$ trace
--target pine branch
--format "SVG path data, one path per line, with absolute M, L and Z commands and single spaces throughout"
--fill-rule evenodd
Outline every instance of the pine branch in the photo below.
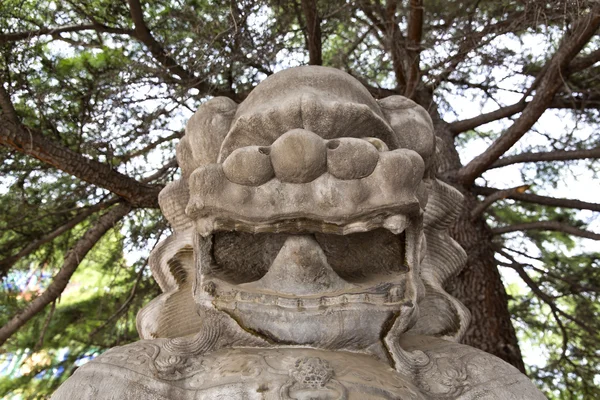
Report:
M 138 287 L 144 276 L 144 272 L 148 265 L 149 257 L 146 257 L 143 264 L 138 272 L 134 283 L 127 298 L 115 312 L 99 326 L 92 331 L 89 335 L 90 340 L 97 334 L 104 329 L 110 324 L 117 319 L 125 312 L 128 310 L 134 298 L 137 291 Z M 151 251 L 153 251 L 159 243 L 164 232 L 164 229 L 163 229 L 156 235 L 157 239 L 152 247 Z
M 397 6 L 398 2 L 394 0 L 387 0 L 385 11 L 385 19 L 386 31 L 381 33 L 385 35 L 391 55 L 393 68 L 397 83 L 397 89 L 401 90 L 401 89 L 406 88 L 406 79 L 403 62 L 405 57 L 405 52 L 403 48 L 404 38 L 400 30 L 396 15 Z
M 362 34 L 356 38 L 350 46 L 348 51 L 345 52 L 340 61 L 340 66 L 350 70 L 350 66 L 348 65 L 348 61 L 350 57 L 373 31 L 376 29 L 372 26 L 368 26 Z
M 172 74 L 180 77 L 180 83 L 187 87 L 198 89 L 200 93 L 204 95 L 225 96 L 229 97 L 235 100 L 236 98 L 235 94 L 229 90 L 220 90 L 195 76 L 195 75 L 184 68 L 172 57 L 168 53 L 152 34 L 144 20 L 142 7 L 139 0 L 127 0 L 130 7 L 130 14 L 135 26 L 133 37 L 140 41 L 145 45 L 156 60 Z
M 548 206 L 567 208 L 596 211 L 600 212 L 600 204 L 581 201 L 573 199 L 567 199 L 557 198 L 529 193 L 519 193 L 513 192 L 508 194 L 505 198 Z M 488 196 L 500 190 L 494 188 L 473 186 L 472 190 L 475 194 L 479 194 Z
M 589 109 L 600 109 L 600 98 L 597 94 L 581 93 L 577 94 L 573 93 L 566 97 L 554 98 L 549 108 L 560 109 L 582 110 Z
M 549 271 L 535 266 L 530 264 L 526 265 L 533 270 L 554 280 L 558 280 L 566 283 L 574 294 L 577 294 L 581 292 L 591 292 L 600 293 L 600 287 L 596 286 L 592 284 L 581 284 L 581 282 L 575 278 L 570 278 L 569 276 L 558 274 L 553 273 Z M 537 261 L 543 261 L 539 258 L 533 257 L 526 253 L 507 247 L 503 247 L 503 251 L 506 250 Z
M 382 45 L 389 50 L 392 60 L 392 65 L 397 84 L 396 89 L 402 89 L 406 87 L 406 79 L 403 67 L 404 53 L 402 46 L 404 38 L 399 28 L 396 15 L 397 5 L 398 2 L 394 0 L 387 0 L 385 10 L 381 8 L 380 4 L 367 1 L 360 1 L 360 5 L 361 9 L 374 26 L 376 26 L 385 39 Z M 376 15 L 378 10 L 381 18 Z
M 119 200 L 114 199 L 109 201 L 100 203 L 85 209 L 63 225 L 60 226 L 52 231 L 29 243 L 15 255 L 0 260 L 0 277 L 6 276 L 8 272 L 17 261 L 27 256 L 36 250 L 42 245 L 51 241 L 55 238 L 61 235 L 75 226 L 93 214 L 114 204 Z
M 142 279 L 144 275 L 143 274 L 146 268 L 148 260 L 146 259 L 145 263 L 139 270 L 129 295 L 126 299 L 115 312 L 100 325 L 89 334 L 89 338 L 91 339 L 101 331 L 121 316 L 125 312 L 128 310 L 134 298 L 137 291 L 138 286 Z M 157 236 L 160 237 L 160 235 Z
M 176 158 L 173 158 L 168 162 L 152 174 L 144 178 L 140 181 L 146 183 L 151 182 L 165 175 L 170 169 L 178 167 L 178 163 Z
M 47 316 L 43 326 L 42 331 L 35 346 L 34 347 L 34 352 L 37 351 L 43 347 L 43 345 L 46 333 L 51 321 L 55 311 L 56 305 L 56 300 L 54 300 L 51 305 L 51 307 L 50 311 Z
M 570 320 L 578 325 L 587 332 L 593 335 L 596 333 L 583 321 L 574 317 L 557 307 L 552 298 L 541 289 L 536 283 L 527 273 L 524 268 L 524 265 L 519 263 L 509 254 L 503 251 L 499 251 L 500 254 L 513 262 L 509 264 L 496 261 L 502 265 L 509 267 L 515 270 L 521 278 L 538 298 L 549 306 L 552 310 Z
M 499 190 L 489 195 L 479 204 L 471 211 L 471 220 L 475 220 L 477 218 L 490 206 L 495 202 L 502 199 L 508 198 L 512 194 L 517 193 L 523 193 L 530 188 L 530 185 L 523 185 L 514 188 Z
M 500 108 L 491 112 L 481 114 L 476 117 L 458 121 L 449 124 L 449 130 L 456 136 L 463 132 L 471 130 L 479 126 L 501 119 L 509 117 L 522 111 L 528 104 L 527 102 L 521 101 L 520 102 Z
M 8 94 L 0 80 L 0 105 L 2 109 L 2 115 L 0 115 L 0 144 L 19 152 L 33 157 L 87 182 L 106 189 L 125 199 L 134 206 L 154 208 L 158 208 L 158 194 L 162 187 L 144 184 L 115 170 L 110 166 L 84 156 L 68 148 L 62 146 L 44 137 L 41 132 L 22 125 L 18 120 Z
M 131 153 L 127 153 L 121 156 L 117 156 L 116 159 L 120 162 L 126 162 L 132 159 L 143 155 L 148 153 L 149 151 L 154 149 L 163 143 L 171 141 L 175 139 L 179 139 L 184 136 L 184 131 L 179 131 L 165 137 L 162 137 L 140 149 L 132 152 Z
M 527 24 L 526 14 L 521 11 L 507 16 L 501 21 L 487 25 L 480 29 L 475 30 L 469 25 L 469 31 L 463 34 L 460 43 L 456 52 L 446 59 L 430 67 L 429 70 L 435 70 L 447 65 L 442 72 L 434 77 L 429 85 L 432 89 L 436 88 L 450 76 L 468 56 L 470 52 L 489 42 L 493 39 L 508 32 L 512 32 L 521 28 Z
M 488 169 L 492 169 L 520 163 L 534 162 L 551 161 L 565 161 L 587 159 L 595 159 L 600 158 L 600 147 L 592 149 L 584 150 L 559 150 L 547 152 L 528 152 L 502 158 L 493 163 Z
M 154 58 L 158 61 L 172 73 L 178 76 L 181 80 L 189 82 L 196 82 L 196 77 L 182 67 L 171 57 L 168 54 L 159 42 L 154 37 L 151 33 L 144 20 L 142 7 L 139 0 L 127 0 L 130 7 L 130 12 L 134 25 L 134 36 L 144 44 L 145 44 Z
M 569 340 L 569 336 L 562 320 L 560 319 L 558 310 L 551 297 L 546 295 L 534 281 L 529 276 L 524 269 L 525 264 L 520 264 L 508 254 L 502 251 L 498 252 L 505 257 L 510 259 L 513 263 L 506 263 L 496 260 L 499 265 L 511 268 L 518 271 L 520 276 L 538 297 L 543 301 L 550 305 L 552 315 L 562 334 L 562 356 L 564 357 L 566 353 Z M 533 290 L 532 285 L 534 285 L 537 289 Z M 530 264 L 526 266 L 533 267 Z
M 372 2 L 361 0 L 359 4 L 363 12 L 371 22 L 379 31 L 382 35 L 386 35 L 387 28 L 382 19 L 378 18 L 375 14 L 376 10 L 375 9 L 375 4 Z
M 600 61 L 600 48 L 587 55 L 575 58 L 570 64 L 569 68 L 571 72 L 578 72 L 583 70 L 594 65 L 596 62 Z
M 133 35 L 134 31 L 127 29 L 110 27 L 99 23 L 91 23 L 93 24 L 72 25 L 53 28 L 43 28 L 36 30 L 12 33 L 0 34 L 0 43 L 5 43 L 28 39 L 45 35 L 50 35 L 54 36 L 63 33 L 90 31 L 128 35 Z
M 412 98 L 420 80 L 420 59 L 423 24 L 423 0 L 410 0 L 410 15 L 407 28 L 407 54 L 409 66 L 408 69 L 408 74 L 405 91 L 404 92 L 405 97 Z
M 558 309 L 552 300 L 551 297 L 546 295 L 524 270 L 524 265 L 516 262 L 514 258 L 510 258 L 514 263 L 506 263 L 496 260 L 499 265 L 511 268 L 517 271 L 521 277 L 537 296 L 541 300 L 549 305 L 554 319 L 562 333 L 562 357 L 564 357 L 568 348 L 569 337 L 566 329 L 561 319 L 560 320 Z M 510 256 L 505 253 L 500 253 L 506 257 Z M 536 289 L 531 286 L 534 285 Z
M 1 114 L 0 116 L 4 116 L 8 122 L 13 123 L 11 124 L 19 125 L 20 123 L 18 116 L 13 104 L 7 91 L 4 87 L 4 81 L 0 79 L 0 104 Z
M 569 74 L 568 68 L 569 63 L 581 50 L 595 34 L 600 24 L 600 5 L 596 4 L 587 15 L 583 16 L 574 24 L 573 33 L 565 36 L 558 50 L 549 62 L 549 66 L 540 83 L 532 100 L 525 108 L 519 117 L 510 128 L 485 151 L 459 170 L 456 176 L 457 180 L 463 184 L 469 185 L 486 170 L 519 140 L 531 128 L 550 105 L 555 95 L 564 84 L 564 80 Z
M 462 133 L 476 128 L 482 125 L 502 119 L 510 117 L 524 110 L 530 103 L 522 100 L 511 105 L 500 108 L 491 112 L 481 114 L 476 117 L 471 118 L 454 122 L 449 124 L 449 130 L 455 137 Z M 548 108 L 565 109 L 571 109 L 578 110 L 588 108 L 600 108 L 600 99 L 593 97 L 577 97 L 573 96 L 562 98 L 554 98 Z
M 377 86 L 371 85 L 365 77 L 356 74 L 352 71 L 346 71 L 361 83 L 371 94 L 375 99 L 380 99 L 394 95 L 398 95 L 401 93 L 396 89 L 388 89 Z
M 0 330 L 0 347 L 22 326 L 60 296 L 67 285 L 71 277 L 87 254 L 104 235 L 108 231 L 131 210 L 131 206 L 127 204 L 119 204 L 100 217 L 96 223 L 90 228 L 85 233 L 77 242 L 66 255 L 64 259 L 63 265 L 46 290 L 38 297 L 31 301 L 27 307 L 11 318 Z
M 581 229 L 567 224 L 556 221 L 536 221 L 534 222 L 520 223 L 501 227 L 493 228 L 492 231 L 495 235 L 506 233 L 530 230 L 548 230 L 561 232 L 580 237 L 596 240 L 600 240 L 600 234 Z
M 320 20 L 318 13 L 317 4 L 317 0 L 301 0 L 302 7 L 306 23 L 307 35 L 307 45 L 309 53 L 309 65 L 322 65 L 323 62 L 322 57 L 322 42 Z

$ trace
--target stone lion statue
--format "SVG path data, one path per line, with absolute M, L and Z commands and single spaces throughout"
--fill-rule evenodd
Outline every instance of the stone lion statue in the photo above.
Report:
M 191 118 L 176 151 L 182 178 L 168 185 L 160 194 L 160 207 L 174 230 L 150 255 L 151 271 L 164 293 L 139 312 L 137 320 L 140 342 L 111 349 L 82 367 L 57 390 L 52 399 L 355 399 L 545 399 L 521 372 L 492 355 L 458 343 L 470 321 L 467 309 L 443 290 L 443 283 L 463 267 L 466 253 L 448 236 L 447 229 L 458 213 L 462 195 L 436 178 L 436 141 L 429 113 L 409 99 L 397 95 L 376 101 L 356 79 L 337 69 L 310 66 L 289 69 L 268 77 L 240 104 L 219 96 L 204 103 Z

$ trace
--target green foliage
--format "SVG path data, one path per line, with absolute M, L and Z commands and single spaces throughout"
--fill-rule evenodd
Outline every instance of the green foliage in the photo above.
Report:
M 503 256 L 511 261 L 508 265 L 529 276 L 532 281 L 516 281 L 506 286 L 510 299 L 510 310 L 518 330 L 519 339 L 524 352 L 533 354 L 532 363 L 528 367 L 529 372 L 550 399 L 588 399 L 600 397 L 598 378 L 600 359 L 596 351 L 599 339 L 600 323 L 600 253 L 582 249 L 577 240 L 563 232 L 534 230 L 516 234 L 499 242 L 498 246 L 504 247 Z M 490 212 L 492 220 L 501 225 L 507 225 L 548 220 L 585 228 L 585 223 L 579 219 L 576 211 L 523 203 L 516 204 L 505 201 L 496 204 Z
M 596 350 L 600 328 L 600 322 L 597 317 L 600 312 L 600 274 L 599 253 L 584 253 L 567 256 L 558 251 L 544 251 L 539 261 L 544 266 L 540 268 L 526 267 L 538 287 L 552 297 L 555 310 L 530 291 L 508 291 L 511 296 L 511 311 L 515 320 L 521 328 L 519 334 L 523 348 L 544 349 L 543 355 L 545 360 L 529 366 L 529 372 L 538 382 L 550 399 L 591 399 L 600 397 L 600 387 L 598 383 L 598 370 L 600 360 Z
M 571 209 L 564 209 L 549 207 L 531 203 L 526 203 L 502 202 L 493 207 L 490 220 L 505 225 L 514 225 L 519 223 L 523 223 L 541 221 L 555 221 L 564 223 L 572 226 L 583 227 L 584 223 L 577 218 L 577 212 Z M 535 244 L 537 248 L 544 248 L 547 244 L 556 245 L 561 244 L 567 250 L 572 250 L 575 245 L 575 241 L 571 236 L 559 231 L 538 231 L 532 230 L 524 233 L 525 236 Z
M 27 329 L 20 329 L 3 347 L 4 352 L 0 357 L 0 364 L 4 375 L 0 380 L 0 398 L 29 399 L 45 398 L 63 381 L 70 375 L 79 363 L 114 346 L 130 342 L 138 338 L 135 326 L 135 317 L 137 310 L 160 292 L 156 284 L 151 278 L 144 261 L 128 265 L 123 253 L 126 240 L 118 229 L 105 236 L 79 266 L 54 308 L 38 315 L 28 324 Z M 12 271 L 3 283 L 3 289 L 0 293 L 0 324 L 4 323 L 33 298 L 43 291 L 45 283 L 56 269 L 56 265 L 47 265 L 41 268 L 32 269 L 29 276 L 25 271 Z M 161 229 L 154 225 L 152 229 L 155 233 Z M 130 297 L 134 288 L 136 296 Z

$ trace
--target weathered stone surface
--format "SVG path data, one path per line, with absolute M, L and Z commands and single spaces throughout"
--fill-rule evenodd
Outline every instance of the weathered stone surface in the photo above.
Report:
M 269 147 L 250 146 L 237 149 L 223 162 L 223 170 L 228 180 L 241 185 L 253 186 L 257 186 L 265 183 L 274 177 L 275 173 L 271 161 Z
M 411 100 L 400 96 L 390 96 L 383 99 L 378 102 L 383 113 L 396 134 L 399 147 L 413 150 L 421 156 L 428 166 L 435 150 L 435 138 L 432 121 L 429 115 L 426 111 Z
M 322 296 L 351 290 L 354 286 L 342 279 L 329 265 L 325 254 L 315 239 L 307 235 L 291 235 L 286 240 L 280 251 L 267 272 L 261 279 L 243 286 L 248 289 L 294 296 Z
M 546 398 L 532 384 L 530 380 L 514 367 L 500 359 L 490 354 L 468 346 L 431 337 L 424 336 L 404 335 L 399 338 L 399 344 L 407 351 L 419 351 L 426 355 L 428 361 L 422 365 L 416 366 L 416 380 L 412 382 L 423 388 L 427 388 L 425 392 L 429 398 L 436 398 L 470 400 L 484 399 L 495 400 L 512 400 L 521 399 L 542 400 Z
M 285 133 L 274 142 L 271 147 L 271 159 L 276 176 L 281 182 L 296 183 L 306 183 L 312 181 L 321 175 L 326 171 L 327 163 L 327 155 L 325 141 L 316 134 L 306 130 L 300 129 L 294 129 Z
M 379 155 L 376 147 L 366 140 L 351 138 L 344 138 L 327 141 L 327 165 L 329 173 L 337 178 L 346 180 L 363 178 L 369 175 L 374 171 L 379 159 Z
M 185 178 L 187 178 L 191 172 L 200 166 L 216 162 L 218 157 L 221 146 L 224 139 L 228 134 L 231 122 L 235 114 L 237 108 L 237 104 L 228 98 L 222 97 L 218 97 L 210 100 L 203 104 L 189 120 L 186 127 L 186 134 L 181 140 L 177 148 L 177 157 L 179 165 Z
M 274 349 L 243 348 L 218 350 L 195 357 L 183 357 L 168 349 L 164 340 L 144 341 L 111 350 L 81 368 L 55 394 L 55 398 L 103 399 L 287 399 L 346 399 L 351 400 L 408 399 L 511 400 L 522 399 L 535 400 L 544 398 L 518 370 L 498 358 L 466 346 L 428 337 L 408 336 L 400 342 L 410 350 L 422 349 L 429 361 L 420 366 L 418 376 L 414 381 L 400 374 L 385 364 L 365 355 L 340 351 L 336 352 L 304 348 L 289 347 Z
M 445 281 L 459 272 L 465 261 L 465 252 L 448 236 L 447 229 L 457 215 L 461 194 L 434 178 L 435 135 L 427 112 L 410 100 L 397 95 L 376 102 L 356 79 L 340 71 L 321 67 L 301 67 L 274 74 L 258 86 L 241 105 L 220 97 L 206 102 L 191 118 L 177 152 L 183 178 L 167 186 L 160 195 L 160 206 L 175 232 L 152 251 L 149 267 L 164 293 L 140 311 L 137 321 L 141 342 L 112 349 L 79 369 L 55 394 L 52 399 L 320 399 L 464 399 L 544 399 L 543 395 L 517 370 L 487 353 L 457 343 L 468 327 L 469 315 L 465 307 L 442 290 Z
M 81 394 L 79 398 L 108 399 L 233 399 L 247 400 L 278 399 L 345 399 L 349 400 L 404 399 L 423 400 L 427 398 L 407 379 L 396 373 L 392 368 L 365 355 L 343 352 L 333 352 L 305 348 L 259 349 L 240 348 L 217 351 L 200 356 L 193 362 L 181 362 L 172 368 L 164 367 L 165 351 L 161 341 L 139 343 L 111 350 L 78 370 L 74 377 L 60 388 L 56 396 L 72 393 Z
M 423 160 L 412 150 L 400 149 L 379 154 L 379 161 L 371 174 L 361 179 L 339 179 L 325 171 L 316 179 L 303 183 L 282 181 L 276 178 L 258 186 L 247 186 L 234 183 L 227 179 L 221 165 L 213 164 L 198 168 L 190 177 L 190 198 L 186 210 L 187 216 L 195 221 L 197 231 L 205 237 L 218 230 L 237 230 L 255 233 L 268 232 L 321 231 L 344 234 L 370 230 L 383 226 L 387 218 L 398 214 L 413 215 L 419 212 L 422 203 L 426 201 L 421 179 L 424 169 Z
M 239 105 L 229 131 L 222 144 L 219 159 L 221 163 L 234 149 L 251 145 L 268 146 L 288 131 L 295 129 L 304 129 L 327 139 L 343 137 L 376 137 L 387 143 L 391 150 L 398 148 L 397 139 L 391 127 L 385 120 L 381 109 L 366 89 L 355 79 L 342 71 L 330 68 L 312 66 L 289 69 L 270 76 L 251 92 L 244 102 Z

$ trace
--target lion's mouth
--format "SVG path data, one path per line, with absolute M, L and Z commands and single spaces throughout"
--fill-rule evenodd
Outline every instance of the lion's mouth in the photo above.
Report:
M 298 345 L 310 344 L 318 347 L 331 348 L 343 347 L 363 349 L 377 344 L 390 323 L 401 314 L 410 316 L 415 310 L 415 294 L 408 278 L 413 267 L 410 253 L 417 236 L 413 230 L 413 225 L 408 224 L 407 230 L 397 235 L 381 228 L 362 233 L 339 235 L 316 232 L 310 234 L 221 232 L 214 233 L 211 239 L 200 239 L 210 243 L 211 264 L 204 262 L 201 278 L 195 290 L 196 304 L 208 308 L 214 308 L 227 314 L 245 330 L 254 333 L 267 340 Z
M 216 309 L 227 314 L 245 330 L 254 333 L 267 340 L 294 345 L 310 344 L 317 347 L 366 349 L 372 346 L 377 347 L 382 334 L 399 315 L 410 319 L 416 309 L 415 294 L 409 276 L 414 268 L 414 245 L 418 239 L 416 224 L 409 223 L 406 230 L 396 235 L 385 229 L 379 228 L 368 232 L 345 235 L 339 235 L 316 232 L 309 234 L 272 233 L 254 234 L 239 232 L 215 232 L 210 239 L 200 239 L 210 244 L 211 263 L 203 262 L 202 276 L 196 288 L 195 299 L 199 306 Z
M 399 304 L 405 300 L 406 275 L 410 270 L 411 258 L 407 253 L 407 238 L 412 240 L 411 226 L 407 223 L 407 230 L 396 234 L 381 228 L 367 232 L 344 235 L 316 232 L 311 234 L 275 233 L 254 234 L 239 232 L 217 232 L 212 237 L 210 267 L 203 268 L 201 288 L 197 292 L 197 301 L 232 310 L 240 303 L 257 304 L 289 310 L 305 311 L 329 308 L 351 307 L 356 304 L 389 305 Z

